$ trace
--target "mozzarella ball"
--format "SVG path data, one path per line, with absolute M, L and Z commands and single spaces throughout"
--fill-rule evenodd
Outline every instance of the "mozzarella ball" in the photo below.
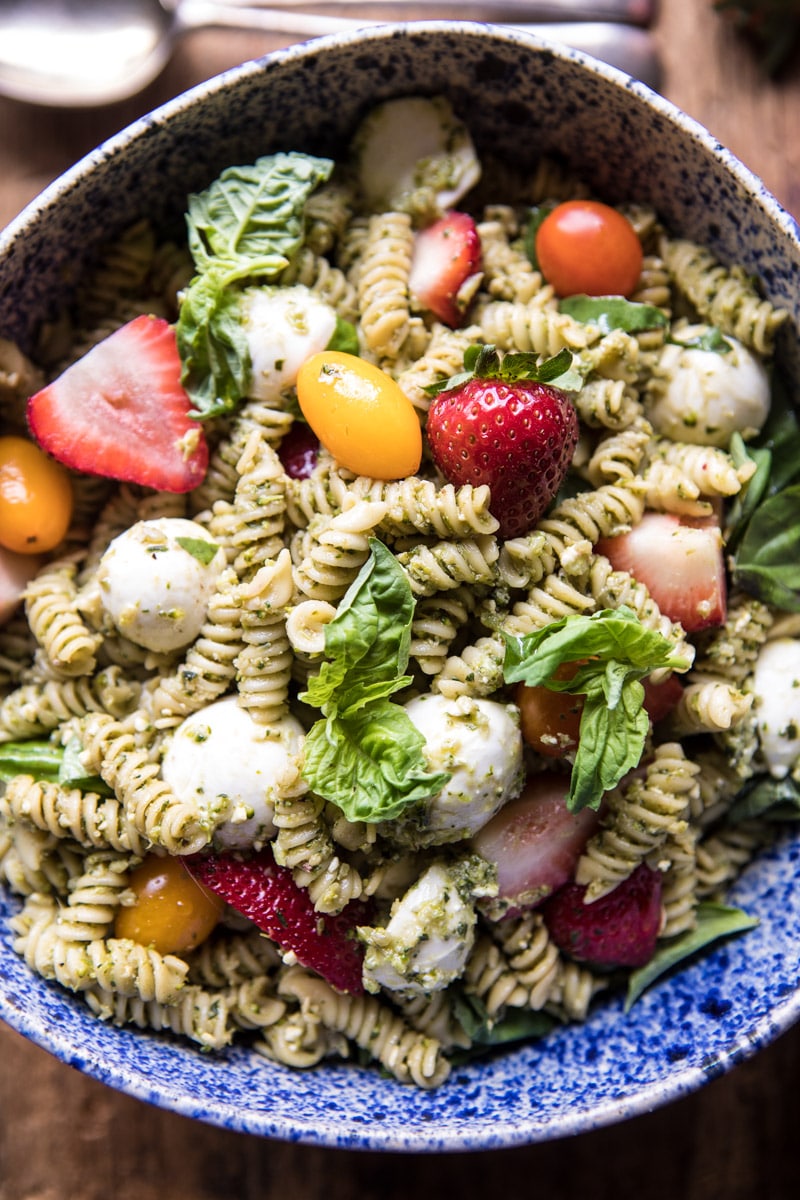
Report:
M 754 669 L 753 688 L 755 699 L 755 716 L 762 754 L 772 775 L 777 778 L 785 777 L 797 761 L 800 754 L 800 640 L 786 637 L 767 642 L 758 655 Z
M 385 928 L 361 928 L 358 934 L 367 945 L 363 970 L 364 986 L 372 992 L 382 988 L 411 995 L 424 994 L 442 989 L 462 974 L 474 942 L 475 911 L 471 904 L 463 897 L 451 873 L 443 864 L 434 863 L 401 898 L 393 904 L 389 922 Z
M 298 760 L 304 741 L 304 729 L 293 717 L 287 716 L 269 726 L 257 725 L 233 695 L 215 702 L 187 718 L 176 729 L 162 760 L 162 777 L 177 797 L 207 810 L 211 818 L 225 813 L 225 820 L 216 828 L 214 845 L 225 850 L 258 847 L 276 833 L 273 818 L 275 800 L 296 781 Z
M 429 801 L 424 822 L 425 829 L 438 835 L 440 841 L 455 840 L 470 836 L 487 823 L 506 801 L 519 793 L 523 783 L 522 744 L 517 709 L 511 705 L 463 696 L 450 699 L 431 693 L 413 699 L 405 707 L 408 716 L 425 739 L 424 756 L 430 771 L 449 771 L 451 778 L 441 791 Z
M 299 368 L 308 357 L 327 348 L 336 330 L 337 318 L 335 310 L 302 284 L 290 287 L 248 289 L 243 296 L 242 324 L 251 360 L 251 380 L 247 395 L 267 403 L 279 400 L 283 392 L 294 385 Z
M 648 415 L 657 432 L 676 441 L 727 448 L 733 433 L 738 433 L 746 440 L 753 437 L 762 427 L 768 415 L 770 400 L 769 380 L 764 366 L 748 349 L 727 334 L 725 338 L 732 348 L 725 353 L 674 344 L 666 345 L 660 357 L 658 371 L 660 379 L 654 390 L 648 410 Z M 680 338 L 685 339 L 706 328 L 693 326 L 681 331 Z
M 206 618 L 209 600 L 214 593 L 218 577 L 226 564 L 225 552 L 211 540 L 207 531 L 196 522 L 181 518 L 162 518 L 139 522 L 113 540 L 101 559 L 97 579 L 103 607 L 120 633 L 136 644 L 156 652 L 169 652 L 186 646 L 196 638 Z

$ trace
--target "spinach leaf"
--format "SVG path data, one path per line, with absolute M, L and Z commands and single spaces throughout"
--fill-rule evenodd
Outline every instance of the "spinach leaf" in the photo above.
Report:
M 616 328 L 630 333 L 667 327 L 670 321 L 661 310 L 654 306 L 628 300 L 615 296 L 592 297 L 580 294 L 563 298 L 559 304 L 559 311 L 582 323 L 595 325 L 605 334 Z
M 767 603 L 785 611 L 800 612 L 800 483 L 795 483 L 770 496 L 756 507 L 739 542 L 733 562 L 732 576 L 735 584 Z
M 40 782 L 58 782 L 60 765 L 63 757 L 63 751 L 49 741 L 41 740 L 31 740 L 20 742 L 7 742 L 0 746 L 0 781 L 6 783 L 18 775 L 29 775 Z
M 800 820 L 800 784 L 789 776 L 780 779 L 767 775 L 757 775 L 752 779 L 739 791 L 726 815 L 726 821 L 733 824 L 756 818 L 761 818 L 781 820 Z

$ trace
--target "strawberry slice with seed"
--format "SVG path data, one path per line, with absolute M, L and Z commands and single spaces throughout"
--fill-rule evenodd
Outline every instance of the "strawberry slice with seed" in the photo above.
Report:
M 197 880 L 250 920 L 285 952 L 292 952 L 300 964 L 315 971 L 340 991 L 356 995 L 363 993 L 362 972 L 363 950 L 355 935 L 356 925 L 368 923 L 368 908 L 361 902 L 351 901 L 340 914 L 323 914 L 315 910 L 308 892 L 296 884 L 290 870 L 275 863 L 271 851 L 266 849 L 246 859 L 224 854 L 192 856 L 184 860 L 188 869 Z
M 481 278 L 481 243 L 475 220 L 465 212 L 452 211 L 416 234 L 409 278 L 409 290 L 418 307 L 433 313 L 439 320 L 452 328 L 460 326 Z
M 75 470 L 138 484 L 158 490 L 179 493 L 190 491 L 202 481 L 208 465 L 208 450 L 202 426 L 190 416 L 191 401 L 181 384 L 181 363 L 172 326 L 162 318 L 143 315 L 120 327 L 28 400 L 28 424 L 37 443 L 57 460 Z
M 572 959 L 600 968 L 639 967 L 648 962 L 654 953 L 661 922 L 661 874 L 641 863 L 632 874 L 606 895 L 590 903 L 585 902 L 586 887 L 575 883 L 567 884 L 544 902 L 542 908 L 545 924 L 555 944 Z

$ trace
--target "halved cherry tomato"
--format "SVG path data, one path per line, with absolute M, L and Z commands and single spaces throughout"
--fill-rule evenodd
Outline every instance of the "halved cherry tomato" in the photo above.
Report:
M 122 906 L 118 911 L 115 923 L 115 935 L 151 947 L 163 954 L 192 950 L 206 939 L 217 924 L 225 906 L 224 901 L 193 878 L 179 857 L 150 855 L 131 873 L 130 888 L 137 898 L 133 904 Z
M 73 496 L 71 481 L 65 468 L 53 460 L 31 441 L 19 436 L 0 437 L 0 545 L 21 554 L 36 554 L 53 549 L 65 536 L 72 516 Z
M 516 690 L 515 699 L 520 711 L 520 726 L 523 739 L 539 753 L 547 757 L 560 758 L 577 747 L 584 700 L 583 696 L 552 690 L 544 686 L 531 686 L 520 683 Z M 578 664 L 568 663 L 559 668 L 555 675 L 560 679 L 569 679 L 575 674 Z
M 628 296 L 635 288 L 642 269 L 643 253 L 640 241 L 632 225 L 622 213 L 601 202 L 589 200 L 573 200 L 557 205 L 544 219 L 538 229 L 535 240 L 536 257 L 542 274 L 560 296 L 580 294 Z
M 353 355 L 336 351 L 324 351 L 310 357 L 300 369 L 297 379 L 297 396 L 303 414 L 320 441 L 341 465 L 357 474 L 385 480 L 402 478 L 415 474 L 420 465 L 422 450 L 422 434 L 418 416 L 411 402 L 393 378 L 378 367 Z

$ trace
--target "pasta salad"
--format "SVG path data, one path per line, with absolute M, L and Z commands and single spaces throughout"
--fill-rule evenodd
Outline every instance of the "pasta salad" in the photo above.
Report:
M 527 173 L 477 155 L 467 128 L 443 98 L 412 97 L 381 104 L 365 117 L 339 163 L 291 150 L 231 168 L 188 202 L 186 246 L 163 242 L 144 218 L 110 245 L 65 317 L 43 330 L 36 364 L 0 340 L 0 386 L 7 426 L 0 440 L 0 677 L 0 880 L 21 899 L 11 923 L 16 948 L 35 972 L 77 993 L 100 1019 L 183 1036 L 212 1052 L 244 1039 L 259 1055 L 301 1069 L 332 1057 L 375 1062 L 398 1080 L 431 1089 L 445 1082 L 453 1062 L 587 1018 L 601 993 L 624 987 L 629 1005 L 665 972 L 714 941 L 752 928 L 753 918 L 724 901 L 728 885 L 799 805 L 800 695 L 797 420 L 773 368 L 775 342 L 785 318 L 742 271 L 663 227 L 656 211 L 633 202 L 610 206 L 554 158 Z

